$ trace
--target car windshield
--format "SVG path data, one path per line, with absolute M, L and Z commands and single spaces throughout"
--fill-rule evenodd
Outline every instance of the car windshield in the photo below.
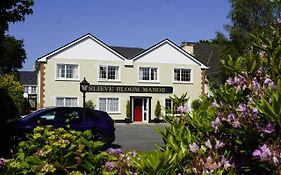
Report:
M 33 118 L 33 116 L 40 115 L 40 114 L 45 112 L 49 110 L 49 108 L 43 108 L 41 109 L 40 109 L 27 115 L 23 116 L 21 116 L 20 120 L 24 120 L 22 121 L 29 120 L 31 118 Z

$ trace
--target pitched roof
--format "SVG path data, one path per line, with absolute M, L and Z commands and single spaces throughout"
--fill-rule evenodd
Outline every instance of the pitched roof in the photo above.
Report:
M 146 49 L 141 48 L 129 47 L 124 47 L 110 46 L 111 48 L 122 55 L 128 59 L 131 59 L 137 55 L 145 50 Z
M 165 39 L 147 49 L 137 55 L 133 58 L 133 60 L 137 60 L 138 59 L 144 55 L 156 49 L 165 44 L 169 44 L 170 45 L 178 51 L 185 55 L 186 56 L 192 61 L 197 64 L 201 66 L 202 69 L 208 69 L 208 67 L 203 63 L 192 55 L 174 43 L 170 40 L 169 39 Z
M 19 71 L 19 79 L 23 86 L 24 85 L 37 85 L 37 76 L 36 72 L 32 71 Z
M 51 52 L 44 55 L 37 59 L 37 61 L 41 62 L 45 62 L 51 57 L 65 50 L 66 49 L 71 47 L 89 38 L 93 40 L 101 45 L 107 49 L 111 52 L 119 57 L 124 60 L 125 58 L 124 56 L 114 50 L 106 44 L 97 38 L 92 35 L 92 34 L 89 33 L 85 35 L 65 45 Z
M 193 49 L 194 49 L 193 52 L 195 57 L 202 62 L 207 66 L 210 68 L 207 71 L 207 75 L 212 75 L 220 73 L 220 71 L 221 63 L 219 58 L 216 52 L 214 47 L 210 44 L 212 43 L 192 43 L 194 44 Z

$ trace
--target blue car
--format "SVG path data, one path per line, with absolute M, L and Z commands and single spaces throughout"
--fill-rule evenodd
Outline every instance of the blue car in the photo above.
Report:
M 18 137 L 24 137 L 24 133 L 32 133 L 33 129 L 38 126 L 45 126 L 50 125 L 56 128 L 62 127 L 63 128 L 68 128 L 78 131 L 82 131 L 91 130 L 93 134 L 93 140 L 101 140 L 107 144 L 111 144 L 115 139 L 115 131 L 114 122 L 112 118 L 107 114 L 107 112 L 90 109 L 86 108 L 84 112 L 82 107 L 49 107 L 47 108 L 43 108 L 28 115 L 22 117 L 22 118 L 11 123 L 11 126 L 13 130 L 13 134 Z

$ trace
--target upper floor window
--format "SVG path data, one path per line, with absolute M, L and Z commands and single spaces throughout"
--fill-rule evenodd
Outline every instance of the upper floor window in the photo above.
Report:
M 57 64 L 57 78 L 62 79 L 78 79 L 78 65 L 76 64 Z
M 174 81 L 179 82 L 191 82 L 191 69 L 177 68 L 175 68 L 174 71 Z
M 29 90 L 28 86 L 24 86 L 24 93 L 28 93 L 28 88 Z
M 102 80 L 119 80 L 119 67 L 117 66 L 105 66 L 103 65 L 99 67 L 99 79 Z
M 37 87 L 35 86 L 31 86 L 31 92 L 32 94 L 36 94 L 37 92 Z
M 139 70 L 139 80 L 144 81 L 157 81 L 158 79 L 158 68 L 150 67 L 140 67 Z

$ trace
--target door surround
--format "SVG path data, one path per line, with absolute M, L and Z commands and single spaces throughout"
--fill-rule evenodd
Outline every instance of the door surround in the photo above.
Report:
M 149 123 L 151 122 L 151 98 L 153 97 L 141 96 L 130 96 L 130 102 L 131 106 L 130 110 L 131 112 L 132 122 L 136 122 Z M 135 118 L 135 112 L 139 112 L 141 111 L 141 116 L 141 118 Z M 135 111 L 137 107 L 137 106 L 141 106 L 141 109 L 142 110 L 138 109 L 139 110 Z M 140 114 L 136 114 L 139 115 L 140 115 Z M 135 104 L 136 103 L 138 104 Z

